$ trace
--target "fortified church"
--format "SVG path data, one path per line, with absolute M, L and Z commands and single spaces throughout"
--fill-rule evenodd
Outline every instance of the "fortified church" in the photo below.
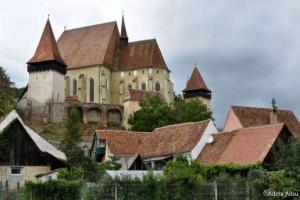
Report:
M 33 56 L 27 63 L 27 69 L 29 73 L 29 81 L 25 91 L 18 103 L 18 111 L 25 119 L 39 119 L 48 122 L 59 123 L 65 121 L 70 107 L 76 106 L 81 113 L 85 123 L 93 122 L 100 123 L 105 127 L 122 126 L 129 128 L 127 122 L 128 116 L 139 109 L 139 101 L 147 96 L 158 95 L 168 104 L 172 104 L 174 100 L 173 84 L 169 77 L 171 72 L 166 64 L 157 41 L 153 39 L 129 42 L 123 15 L 122 18 L 121 31 L 119 31 L 116 21 L 67 30 L 63 32 L 56 42 L 49 19 L 47 21 L 36 50 Z M 210 108 L 211 92 L 206 85 L 196 66 L 183 92 L 184 99 L 199 98 Z

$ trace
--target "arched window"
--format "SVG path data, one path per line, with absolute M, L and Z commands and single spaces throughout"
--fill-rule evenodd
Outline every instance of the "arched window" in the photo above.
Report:
M 89 84 L 89 96 L 90 102 L 94 102 L 94 80 L 92 79 L 90 79 Z
M 132 85 L 130 84 L 128 84 L 128 89 L 132 89 Z
M 77 81 L 75 78 L 73 81 L 73 87 L 72 94 L 73 96 L 77 95 Z
M 155 84 L 155 91 L 158 91 L 156 92 L 160 91 L 161 87 L 160 89 L 160 84 L 161 83 L 157 82 Z
M 141 85 L 141 90 L 146 90 L 146 83 L 143 82 Z

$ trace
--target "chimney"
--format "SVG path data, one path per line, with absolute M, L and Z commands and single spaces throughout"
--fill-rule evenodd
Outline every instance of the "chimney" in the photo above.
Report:
M 272 110 L 270 113 L 270 124 L 274 124 L 278 123 L 277 115 L 277 111 L 276 110 Z

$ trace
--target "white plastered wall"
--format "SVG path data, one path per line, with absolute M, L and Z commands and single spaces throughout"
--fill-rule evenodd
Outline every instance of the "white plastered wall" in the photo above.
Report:
M 197 158 L 207 143 L 211 143 L 213 140 L 213 139 L 212 135 L 217 134 L 218 134 L 218 132 L 212 120 L 210 120 L 207 127 L 204 132 L 201 138 L 194 148 L 193 148 L 191 152 L 191 156 L 192 160 L 198 159 Z
M 49 71 L 35 72 L 31 72 L 29 76 L 28 93 L 28 99 L 32 101 L 32 105 L 35 106 L 42 106 L 46 104 L 46 103 L 50 101 L 57 102 L 63 102 L 64 100 L 64 75 L 61 74 L 57 72 L 51 70 Z

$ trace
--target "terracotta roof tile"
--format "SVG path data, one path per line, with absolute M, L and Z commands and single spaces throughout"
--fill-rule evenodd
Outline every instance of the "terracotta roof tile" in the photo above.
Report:
M 210 91 L 207 86 L 202 77 L 197 67 L 195 67 L 190 78 L 187 82 L 186 87 L 183 91 L 184 92 L 188 91 L 204 89 L 205 90 Z
M 239 120 L 242 126 L 245 127 L 257 126 L 266 125 L 270 124 L 270 114 L 273 110 L 274 109 L 262 108 L 252 107 L 232 106 L 231 108 Z M 298 120 L 292 111 L 288 110 L 278 110 L 276 111 L 277 115 L 278 123 L 285 123 L 295 137 L 300 137 L 300 124 Z
M 154 39 L 150 39 L 152 40 L 147 40 L 132 42 L 129 43 L 127 47 L 121 50 L 119 58 L 119 63 L 117 67 L 116 66 L 116 70 L 129 70 L 141 68 L 154 67 L 163 68 L 167 69 L 167 67 L 156 40 Z
M 106 23 L 84 27 L 68 30 L 64 31 L 60 37 L 57 43 L 62 56 L 67 64 L 69 69 L 88 66 L 96 65 L 105 64 L 109 66 L 113 64 L 113 58 L 115 51 L 115 49 L 119 39 L 119 35 L 117 25 L 115 21 Z
M 244 128 L 234 131 L 226 133 L 221 133 L 214 136 L 214 141 L 210 144 L 206 144 L 203 150 L 200 154 L 197 160 L 204 164 L 211 164 L 215 163 L 222 164 L 234 163 L 239 164 L 254 164 L 258 162 L 263 162 L 265 158 L 269 152 L 273 144 L 281 132 L 284 127 L 284 124 L 273 124 L 275 125 L 270 125 L 258 127 Z
M 209 120 L 199 122 L 192 122 L 174 125 L 164 127 L 156 129 L 147 137 L 144 140 L 139 152 L 143 158 L 147 158 L 164 156 L 182 153 L 188 152 L 192 150 L 200 140 L 209 123 Z
M 125 101 L 127 100 L 136 101 L 140 101 L 150 96 L 157 96 L 161 98 L 161 100 L 165 101 L 165 98 L 164 97 L 160 92 L 146 91 L 139 90 L 129 89 L 129 93 L 128 95 L 125 99 Z
M 152 132 L 133 132 L 129 131 L 109 130 L 97 131 L 98 138 L 107 140 L 109 148 L 113 154 L 132 154 L 136 153 L 140 154 L 144 158 L 158 157 L 171 155 L 181 153 L 188 152 L 192 150 L 201 138 L 208 125 L 209 120 L 199 122 L 192 122 L 180 124 L 172 125 L 156 129 Z
M 144 138 L 150 134 L 151 133 L 145 132 L 134 132 L 115 130 L 102 130 L 100 131 L 96 131 L 98 135 L 98 138 L 102 139 L 107 141 L 109 149 L 110 149 L 111 153 L 116 154 L 114 155 L 132 154 L 136 154 Z
M 56 61 L 64 65 L 66 65 L 64 61 L 61 56 L 59 51 L 57 45 L 52 29 L 51 25 L 49 20 L 47 20 L 45 27 L 43 32 L 36 50 L 34 56 L 26 63 L 31 64 L 46 61 Z

